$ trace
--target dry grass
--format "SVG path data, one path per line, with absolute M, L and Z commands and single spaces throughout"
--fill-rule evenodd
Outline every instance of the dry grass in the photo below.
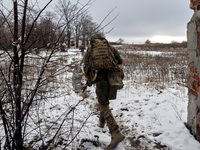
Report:
M 173 45 L 157 45 L 152 46 L 144 45 L 125 45 L 121 47 L 117 47 L 117 48 L 120 52 L 123 58 L 124 62 L 123 68 L 126 75 L 126 79 L 128 80 L 132 80 L 137 83 L 142 83 L 154 85 L 164 87 L 165 85 L 169 85 L 173 83 L 177 83 L 179 84 L 186 85 L 188 71 L 187 67 L 188 63 L 188 56 L 187 49 L 185 46 L 181 45 L 177 46 L 177 45 L 173 46 Z

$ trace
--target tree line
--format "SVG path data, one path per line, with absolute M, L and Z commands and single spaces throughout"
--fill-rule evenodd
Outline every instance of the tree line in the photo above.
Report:
M 92 18 L 89 14 L 89 9 L 94 1 L 88 0 L 84 5 L 78 0 L 73 3 L 69 0 L 60 0 L 53 8 L 48 9 L 53 0 L 48 0 L 46 4 L 40 9 L 38 0 L 10 0 L 10 3 L 13 9 L 9 9 L 4 5 L 3 1 L 0 1 L 0 116 L 0 128 L 4 130 L 0 130 L 0 149 L 17 150 L 29 149 L 28 147 L 34 146 L 36 142 L 42 143 L 36 148 L 41 149 L 49 149 L 51 144 L 52 144 L 60 133 L 64 122 L 66 122 L 65 117 L 59 127 L 52 137 L 48 137 L 49 141 L 45 143 L 45 133 L 41 133 L 43 127 L 40 118 L 40 105 L 38 105 L 37 117 L 36 122 L 30 111 L 39 103 L 43 100 L 47 100 L 60 95 L 56 93 L 56 90 L 63 82 L 56 83 L 56 77 L 69 71 L 70 64 L 66 64 L 67 60 L 56 58 L 56 62 L 54 56 L 59 50 L 61 45 L 66 44 L 69 49 L 73 43 L 77 47 L 81 44 L 88 44 L 90 38 L 93 33 L 100 32 L 103 30 L 102 23 L 98 24 L 94 22 Z M 66 117 L 75 110 L 75 107 L 81 102 L 77 102 L 77 105 L 70 107 L 67 111 Z M 37 138 L 29 143 L 26 143 L 35 132 Z M 74 140 L 79 132 L 76 134 L 72 134 L 71 139 L 68 143 L 68 145 Z M 34 126 L 34 130 L 27 131 L 27 127 L 31 125 Z M 52 123 L 51 128 L 56 124 Z M 38 133 L 34 131 L 38 129 Z M 105 17 L 103 21 L 107 18 Z
M 25 29 L 23 34 L 28 37 L 27 45 L 30 45 L 26 48 L 30 49 L 39 48 L 45 48 L 50 45 L 55 44 L 55 40 L 59 37 L 59 41 L 56 41 L 57 43 L 66 45 L 68 49 L 72 46 L 78 47 L 79 45 L 83 44 L 84 46 L 88 44 L 92 34 L 96 32 L 101 32 L 100 26 L 95 22 L 94 22 L 92 17 L 89 13 L 88 7 L 92 4 L 89 2 L 84 6 L 80 5 L 80 2 L 74 3 L 70 1 L 66 0 L 61 0 L 51 9 L 52 11 L 49 10 L 42 13 L 39 17 L 37 16 L 40 10 L 41 9 L 35 9 L 34 5 L 31 7 L 27 7 L 27 12 L 26 16 Z M 1 9 L 0 12 L 0 49 L 11 49 L 13 46 L 13 34 L 14 22 L 13 18 L 14 12 L 11 10 L 6 12 Z M 23 19 L 22 12 L 18 12 L 19 25 L 20 25 Z M 23 7 L 24 1 L 22 4 L 18 5 L 19 9 L 22 10 L 24 6 Z M 22 32 L 22 26 L 19 26 L 18 29 L 19 32 Z

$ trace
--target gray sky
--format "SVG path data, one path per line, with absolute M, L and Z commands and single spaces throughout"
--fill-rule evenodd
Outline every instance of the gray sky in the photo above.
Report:
M 106 36 L 109 41 L 116 41 L 120 38 L 124 39 L 126 43 L 144 43 L 148 38 L 152 42 L 158 42 L 169 43 L 172 41 L 177 41 L 179 42 L 186 41 L 187 24 L 193 15 L 193 11 L 189 7 L 190 0 L 96 0 L 90 8 L 89 11 L 95 22 L 100 23 L 105 17 L 113 8 L 117 7 L 109 16 L 102 25 L 104 25 L 111 21 L 115 17 L 119 14 L 119 16 L 110 24 L 105 28 L 105 32 L 107 32 L 114 27 L 114 29 L 109 33 Z M 79 0 L 81 3 L 85 4 L 89 0 Z M 38 0 L 42 3 L 46 3 L 48 0 Z M 12 0 L 3 0 L 5 2 Z M 55 4 L 58 0 L 54 0 Z M 77 0 L 72 0 L 70 1 L 74 2 Z
M 113 18 L 119 13 L 120 13 L 116 20 L 109 25 L 106 29 L 108 32 L 112 27 L 116 27 L 110 33 L 105 36 L 112 41 L 116 41 L 120 38 L 124 38 L 125 42 L 132 43 L 144 43 L 148 38 L 152 42 L 159 42 L 170 43 L 172 40 L 181 42 L 187 39 L 186 37 L 187 25 L 193 14 L 193 11 L 189 7 L 190 0 L 97 0 L 90 9 L 90 12 L 96 22 L 100 22 L 108 13 L 110 11 L 117 5 L 117 8 L 109 17 L 107 20 L 108 23 Z

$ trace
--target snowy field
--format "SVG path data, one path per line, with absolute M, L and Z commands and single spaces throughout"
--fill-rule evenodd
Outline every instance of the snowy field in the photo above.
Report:
M 200 145 L 193 137 L 186 128 L 184 124 L 187 119 L 187 88 L 175 85 L 162 90 L 163 89 L 157 90 L 152 87 L 141 86 L 135 85 L 131 82 L 125 82 L 126 85 L 122 91 L 121 89 L 118 93 L 117 99 L 112 101 L 110 105 L 113 109 L 112 111 L 117 120 L 120 124 L 122 133 L 126 134 L 126 139 L 118 146 L 118 150 L 125 149 L 132 150 L 137 149 L 158 149 L 155 147 L 160 147 L 156 144 L 160 143 L 161 147 L 165 148 L 167 147 L 173 150 L 196 150 L 200 149 Z M 100 139 L 102 143 L 109 144 L 109 135 L 107 129 L 106 135 L 101 133 Z M 94 130 L 99 130 L 95 124 L 91 124 L 90 132 L 94 134 Z M 98 119 L 94 117 L 91 122 L 97 123 Z M 136 143 L 139 138 L 140 143 L 137 146 Z
M 171 82 L 163 87 L 156 84 L 151 84 L 148 82 L 137 82 L 135 77 L 130 77 L 129 73 L 125 72 L 126 77 L 124 81 L 125 85 L 123 89 L 118 91 L 117 98 L 118 99 L 110 101 L 110 107 L 122 133 L 126 136 L 125 140 L 119 144 L 116 150 L 157 150 L 161 149 L 166 150 L 170 149 L 175 150 L 200 150 L 200 145 L 193 137 L 185 126 L 187 119 L 187 103 L 188 105 L 187 88 L 182 84 L 177 84 L 178 82 Z M 110 135 L 107 126 L 103 129 L 101 129 L 97 126 L 99 113 L 97 107 L 97 103 L 95 91 L 95 86 L 88 87 L 84 94 L 81 89 L 85 82 L 83 77 L 81 81 L 78 77 L 82 74 L 82 68 L 79 64 L 82 58 L 81 54 L 78 50 L 72 49 L 65 53 L 58 52 L 55 57 L 63 57 L 67 58 L 67 65 L 71 64 L 68 72 L 57 77 L 62 83 L 57 87 L 58 93 L 61 93 L 59 97 L 36 102 L 31 111 L 31 115 L 30 120 L 27 126 L 27 134 L 25 137 L 25 142 L 29 144 L 33 148 L 38 149 L 42 143 L 47 143 L 50 138 L 54 136 L 58 128 L 62 127 L 52 145 L 51 144 L 52 149 L 60 150 L 64 149 L 69 150 L 73 149 L 86 150 L 103 150 L 110 142 Z M 1 119 L 0 122 L 0 138 L 3 142 L 4 134 Z M 96 147 L 94 141 L 97 141 L 97 136 L 101 146 Z M 41 128 L 37 128 L 39 123 Z M 139 76 L 139 75 L 133 74 L 131 75 Z

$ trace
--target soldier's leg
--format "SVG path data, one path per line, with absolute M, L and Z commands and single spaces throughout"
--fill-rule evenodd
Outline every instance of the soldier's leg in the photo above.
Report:
M 110 86 L 108 82 L 109 81 L 99 81 L 101 82 L 97 82 L 96 87 L 96 92 L 99 104 L 100 114 L 100 118 L 99 120 L 101 127 L 104 127 L 105 123 L 106 122 L 110 132 L 112 136 L 111 138 L 111 142 L 110 143 L 106 149 L 109 150 L 116 147 L 125 137 L 120 133 L 119 128 L 112 114 L 110 109 L 109 108 L 109 97 L 108 99 L 109 94 L 109 90 Z
M 107 146 L 106 150 L 110 150 L 116 147 L 125 137 L 124 135 L 120 133 L 118 125 L 115 120 L 112 114 L 110 109 L 106 109 L 108 110 L 104 110 L 103 114 L 106 121 L 108 127 L 111 134 L 111 141 L 109 145 Z
M 100 128 L 104 128 L 106 121 L 105 122 L 104 111 L 108 109 L 109 109 L 109 105 L 99 105 L 100 114 L 99 121 L 99 126 Z
M 100 113 L 99 122 L 99 127 L 104 128 L 105 124 L 105 119 L 103 113 L 104 110 L 109 109 L 109 102 L 108 98 L 109 92 L 109 85 L 108 81 L 98 81 L 96 84 L 96 92 L 98 100 Z

